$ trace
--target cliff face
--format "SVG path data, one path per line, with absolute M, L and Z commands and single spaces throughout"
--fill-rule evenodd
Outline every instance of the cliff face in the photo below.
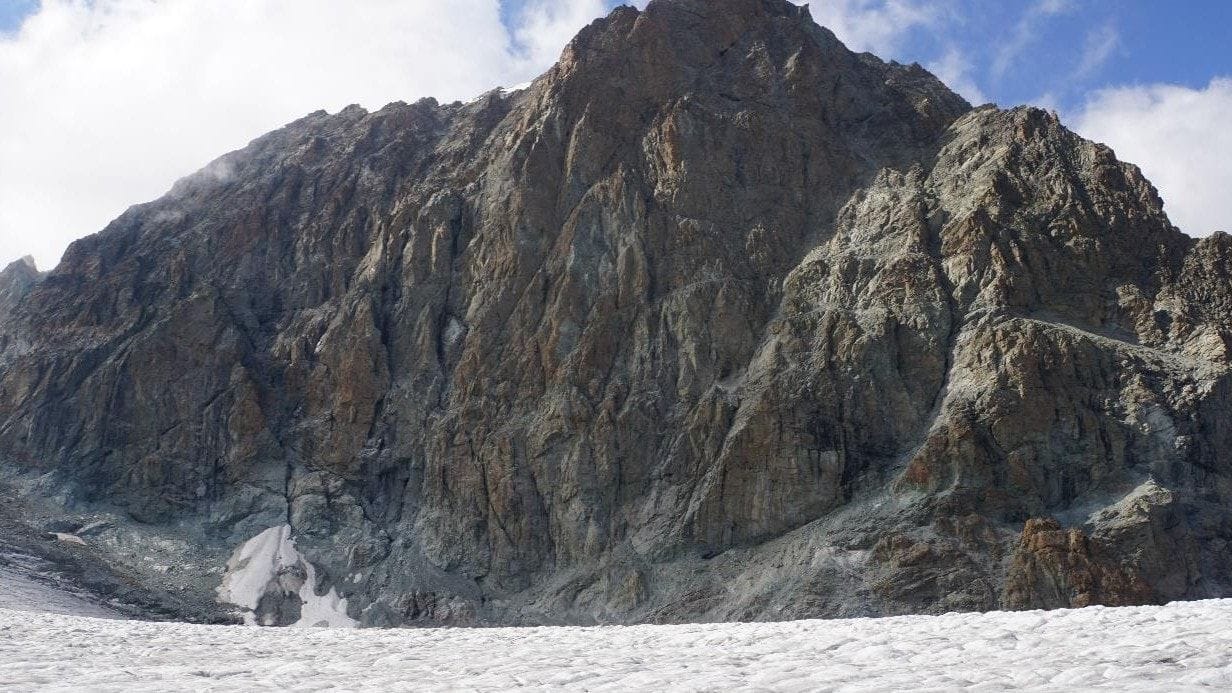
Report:
M 644 12 L 622 7 L 581 32 L 550 71 L 523 91 L 495 91 L 469 104 L 416 103 L 311 115 L 230 154 L 70 248 L 60 266 L 22 293 L 0 335 L 0 453 L 6 473 L 54 490 L 71 515 L 110 509 L 139 523 L 99 534 L 94 549 L 124 563 L 127 543 L 176 532 L 175 555 L 206 570 L 192 587 L 207 594 L 230 548 L 287 523 L 321 583 L 346 599 L 349 616 L 366 623 L 657 620 L 797 617 L 1152 601 L 1232 594 L 1232 428 L 1228 355 L 1232 340 L 1232 238 L 1192 240 L 1177 232 L 1142 174 L 1037 109 L 972 108 L 925 71 L 852 53 L 786 0 L 654 0 Z

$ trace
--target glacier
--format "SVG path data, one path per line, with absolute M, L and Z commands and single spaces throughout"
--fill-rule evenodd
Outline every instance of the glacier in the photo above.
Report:
M 971 613 L 867 619 L 645 626 L 398 629 L 255 628 L 130 621 L 0 609 L 0 688 L 7 690 L 47 689 L 100 691 L 306 689 L 389 690 L 499 690 L 522 689 L 617 690 L 717 690 L 740 689 L 866 691 L 899 690 L 1065 690 L 1171 691 L 1232 690 L 1232 600 L 1209 600 L 1154 606 L 1045 611 Z

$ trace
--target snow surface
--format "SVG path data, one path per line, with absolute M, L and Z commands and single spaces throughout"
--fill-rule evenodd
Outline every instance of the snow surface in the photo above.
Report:
M 892 690 L 1139 690 L 1143 691 L 1232 690 L 1232 600 L 1174 603 L 1165 607 L 1095 608 L 1076 610 L 771 623 L 575 628 L 521 628 L 386 630 L 275 629 L 117 621 L 0 610 L 0 689 L 147 690 L 364 689 L 387 690 L 629 689 L 706 690 L 750 689 L 875 691 Z
M 299 572 L 305 577 L 297 592 L 302 603 L 300 620 L 293 625 L 304 626 L 354 627 L 357 623 L 347 615 L 347 601 L 339 597 L 332 586 L 324 595 L 316 594 L 317 573 L 313 564 L 302 556 L 296 548 L 290 525 L 282 525 L 264 531 L 246 542 L 237 549 L 228 562 L 222 583 L 217 589 L 218 601 L 240 607 L 246 624 L 257 625 L 256 610 L 262 597 L 269 591 L 284 589 L 286 578 Z
M 0 565 L 0 609 L 23 610 L 105 618 L 122 618 L 120 613 L 94 601 L 86 594 L 77 592 L 63 585 L 53 584 L 39 578 L 35 572 L 18 565 Z

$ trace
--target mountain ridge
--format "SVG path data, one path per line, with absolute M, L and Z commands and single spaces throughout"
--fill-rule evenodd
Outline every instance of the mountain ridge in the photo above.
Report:
M 157 201 L 129 209 L 103 232 L 72 244 L 58 268 L 20 288 L 0 333 L 0 477 L 58 498 L 68 517 L 110 513 L 87 547 L 152 585 L 167 581 L 125 551 L 146 538 L 174 564 L 188 598 L 210 603 L 230 551 L 271 528 L 289 525 L 320 579 L 364 624 L 649 621 L 784 618 L 1136 603 L 1227 594 L 1229 357 L 1232 310 L 1228 235 L 1189 240 L 1169 223 L 1154 187 L 1106 147 L 1080 139 L 1042 109 L 972 107 L 924 70 L 853 53 L 786 0 L 655 0 L 643 11 L 621 7 L 581 31 L 554 67 L 522 91 L 493 91 L 469 103 L 418 102 L 310 115 L 215 161 Z M 298 588 L 282 581 L 258 609 L 294 623 Z

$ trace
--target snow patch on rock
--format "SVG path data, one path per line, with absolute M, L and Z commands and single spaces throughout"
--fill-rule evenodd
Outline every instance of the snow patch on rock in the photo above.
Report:
M 53 532 L 54 537 L 59 541 L 63 543 L 85 546 L 86 542 L 80 537 L 74 534 L 57 532 Z
M 446 345 L 453 346 L 461 339 L 465 332 L 465 328 L 462 323 L 455 318 L 451 316 L 447 324 L 444 335 Z
M 266 529 L 239 547 L 228 561 L 222 582 L 216 590 L 219 602 L 241 607 L 246 625 L 278 625 L 271 615 L 259 613 L 262 601 L 268 595 L 297 596 L 301 602 L 299 619 L 290 625 L 304 627 L 355 627 L 358 623 L 347 615 L 347 600 L 339 596 L 333 586 L 323 595 L 316 594 L 317 573 L 314 566 L 296 548 L 290 524 Z

